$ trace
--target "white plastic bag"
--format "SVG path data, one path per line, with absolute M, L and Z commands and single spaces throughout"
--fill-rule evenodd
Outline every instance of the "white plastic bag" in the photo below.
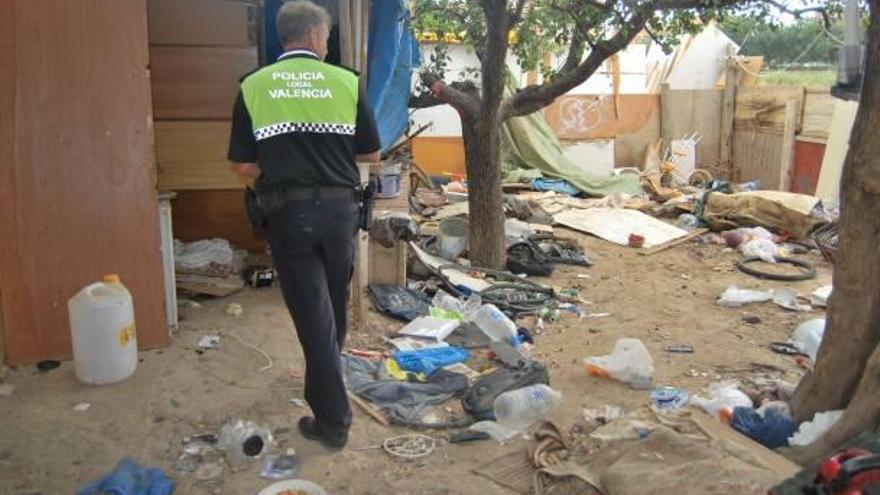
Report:
M 764 291 L 741 289 L 734 285 L 731 285 L 722 293 L 717 302 L 719 305 L 727 307 L 739 307 L 747 303 L 770 301 L 773 297 L 773 290 Z
M 771 240 L 762 238 L 755 238 L 741 244 L 739 248 L 742 254 L 747 257 L 757 257 L 768 263 L 776 263 L 776 257 L 779 249 L 778 245 Z
M 806 321 L 797 326 L 791 338 L 792 343 L 802 352 L 806 354 L 815 362 L 820 345 L 823 338 L 826 324 L 826 318 L 818 318 Z
M 607 376 L 628 384 L 635 389 L 651 389 L 653 377 L 655 371 L 652 357 L 640 339 L 624 338 L 616 342 L 611 354 L 602 356 L 590 357 L 583 359 L 590 373 L 597 376 Z
M 826 307 L 832 291 L 832 285 L 827 285 L 817 289 L 811 293 L 811 305 L 815 307 Z
M 534 229 L 527 223 L 514 218 L 506 219 L 504 226 L 505 228 L 505 233 L 506 245 L 508 248 L 515 244 L 527 241 L 535 235 Z
M 834 425 L 843 415 L 844 410 L 837 410 L 818 413 L 814 416 L 812 420 L 800 424 L 797 432 L 788 439 L 791 446 L 803 446 L 810 445 L 820 437 Z
M 718 382 L 710 384 L 709 389 L 710 399 L 699 396 L 692 397 L 691 403 L 703 408 L 709 415 L 718 419 L 722 418 L 721 413 L 730 414 L 737 407 L 753 407 L 753 402 L 746 394 L 739 390 L 738 384 L 731 382 Z

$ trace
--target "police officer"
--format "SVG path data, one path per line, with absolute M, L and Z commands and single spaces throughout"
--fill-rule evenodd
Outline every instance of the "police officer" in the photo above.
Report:
M 340 353 L 345 341 L 348 288 L 353 268 L 360 209 L 359 178 L 356 161 L 378 162 L 379 139 L 372 113 L 359 86 L 356 72 L 324 63 L 331 18 L 324 9 L 308 1 L 299 0 L 282 5 L 275 24 L 285 51 L 276 62 L 243 77 L 235 105 L 228 157 L 234 163 L 233 168 L 241 177 L 255 180 L 254 189 L 265 219 L 265 229 L 281 284 L 284 299 L 293 319 L 306 360 L 305 397 L 315 417 L 302 417 L 297 425 L 302 435 L 335 450 L 345 447 L 351 422 L 351 411 L 343 382 Z

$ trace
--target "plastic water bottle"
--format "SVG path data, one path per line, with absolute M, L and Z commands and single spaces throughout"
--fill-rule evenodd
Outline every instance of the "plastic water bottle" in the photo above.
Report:
M 483 333 L 493 341 L 511 343 L 513 338 L 517 335 L 516 325 L 502 312 L 495 306 L 491 304 L 485 304 L 476 311 L 467 316 L 467 320 L 474 323 Z
M 544 419 L 556 408 L 561 404 L 563 399 L 560 393 L 543 384 L 538 384 L 502 393 L 496 398 L 493 404 L 494 414 L 499 425 L 510 430 L 523 431 L 535 422 Z

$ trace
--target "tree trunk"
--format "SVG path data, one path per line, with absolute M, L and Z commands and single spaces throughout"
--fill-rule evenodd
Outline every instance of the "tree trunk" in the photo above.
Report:
M 503 198 L 501 183 L 500 150 L 500 137 L 494 118 L 481 118 L 475 121 L 463 116 L 462 120 L 466 165 L 468 177 L 469 221 L 469 253 L 472 264 L 476 266 L 499 269 L 503 267 L 506 261 L 504 245 L 504 227 Z
M 805 447 L 789 449 L 785 452 L 788 457 L 803 465 L 811 463 L 839 448 L 843 443 L 865 431 L 873 431 L 880 426 L 880 368 L 880 345 L 873 351 L 853 397 L 840 420 L 815 442 Z
M 802 380 L 792 401 L 794 415 L 797 422 L 809 419 L 817 412 L 846 408 L 856 391 L 872 387 L 864 381 L 873 379 L 874 394 L 877 390 L 878 370 L 864 375 L 869 357 L 874 353 L 877 362 L 877 346 L 880 341 L 880 159 L 880 68 L 880 0 L 870 0 L 871 20 L 868 28 L 865 75 L 859 108 L 850 138 L 850 145 L 841 176 L 841 214 L 839 226 L 839 249 L 836 256 L 832 295 L 828 310 L 828 320 L 824 338 L 818 354 L 814 372 Z M 875 418 L 880 404 L 875 395 L 872 406 Z M 846 417 L 854 417 L 863 413 L 848 412 Z M 857 397 L 851 405 L 856 407 Z

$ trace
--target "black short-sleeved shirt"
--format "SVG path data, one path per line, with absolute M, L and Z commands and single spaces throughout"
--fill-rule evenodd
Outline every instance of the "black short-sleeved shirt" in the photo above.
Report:
M 351 135 L 305 132 L 287 133 L 259 140 L 255 137 L 251 119 L 240 90 L 234 106 L 228 158 L 231 162 L 257 162 L 263 173 L 256 184 L 261 188 L 278 186 L 299 187 L 356 187 L 360 182 L 356 161 L 356 155 L 372 153 L 379 150 L 380 146 L 375 120 L 363 91 L 359 90 L 355 134 Z M 317 60 L 316 54 L 303 50 L 283 54 L 278 61 L 294 57 L 309 57 Z M 297 116 L 292 115 L 290 120 L 295 121 Z

